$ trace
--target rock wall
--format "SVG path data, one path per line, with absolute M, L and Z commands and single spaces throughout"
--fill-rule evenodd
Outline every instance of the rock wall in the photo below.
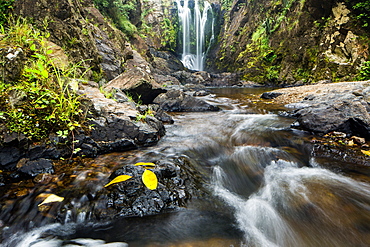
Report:
M 215 50 L 215 64 L 209 64 L 209 69 L 220 71 L 238 71 L 244 74 L 244 78 L 262 83 L 285 83 L 290 84 L 305 83 L 322 80 L 351 80 L 355 78 L 361 64 L 368 59 L 369 54 L 367 33 L 354 18 L 345 4 L 340 1 L 332 0 L 325 1 L 311 0 L 298 1 L 294 0 L 268 0 L 254 1 L 238 0 L 233 3 L 230 11 L 225 11 L 224 22 L 218 45 Z

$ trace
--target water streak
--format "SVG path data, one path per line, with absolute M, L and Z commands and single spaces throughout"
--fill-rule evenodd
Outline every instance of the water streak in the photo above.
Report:
M 199 0 L 194 1 L 194 6 L 193 10 L 191 4 L 192 6 L 193 1 L 184 0 L 182 5 L 180 0 L 176 0 L 178 10 L 178 14 L 182 31 L 182 61 L 185 67 L 193 70 L 202 71 L 204 68 L 206 37 L 209 32 L 210 32 L 209 44 L 214 40 L 214 21 L 211 4 L 206 1 L 204 3 L 203 9 L 201 12 L 201 5 L 199 4 Z M 211 31 L 207 30 L 207 25 L 211 20 Z M 192 46 L 192 42 L 196 44 Z

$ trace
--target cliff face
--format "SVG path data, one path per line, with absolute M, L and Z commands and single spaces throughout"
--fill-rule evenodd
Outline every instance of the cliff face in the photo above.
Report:
M 128 6 L 128 10 L 124 14 L 128 16 L 129 20 L 120 19 L 119 13 L 114 13 L 112 9 L 108 9 L 105 14 L 119 15 L 115 19 L 105 16 L 97 9 L 92 0 L 24 0 L 15 2 L 14 13 L 22 17 L 31 18 L 37 27 L 50 33 L 50 40 L 63 48 L 72 62 L 80 64 L 80 66 L 86 69 L 89 77 L 96 81 L 103 79 L 107 81 L 111 80 L 121 74 L 125 68 L 125 48 L 132 45 L 142 56 L 148 60 L 152 59 L 152 55 L 148 53 L 150 47 L 157 49 L 174 49 L 176 45 L 176 32 L 175 28 L 170 20 L 171 0 L 148 0 L 122 1 L 122 6 Z
M 351 12 L 344 3 L 333 0 L 324 1 L 314 0 L 305 0 L 301 1 L 291 0 L 265 0 L 255 1 L 237 0 L 231 5 L 231 10 L 225 13 L 223 27 L 215 53 L 216 64 L 209 64 L 209 68 L 216 70 L 239 71 L 246 80 L 251 80 L 263 83 L 283 83 L 292 84 L 298 82 L 308 82 L 322 80 L 350 80 L 354 79 L 361 64 L 368 59 L 369 53 L 367 33 L 353 17 Z

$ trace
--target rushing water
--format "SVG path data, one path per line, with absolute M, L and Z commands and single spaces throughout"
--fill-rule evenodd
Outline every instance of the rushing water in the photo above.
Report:
M 140 218 L 136 217 L 122 219 L 112 222 L 94 222 L 89 220 L 89 210 L 82 210 L 86 197 L 75 194 L 74 206 L 81 212 L 68 218 L 64 224 L 52 224 L 50 219 L 34 227 L 37 217 L 37 206 L 33 206 L 29 197 L 16 201 L 19 212 L 13 211 L 15 219 L 10 226 L 3 228 L 6 238 L 3 242 L 3 246 L 35 247 L 46 246 L 127 246 L 168 246 L 293 246 L 370 246 L 370 199 L 369 168 L 351 166 L 351 173 L 346 173 L 346 169 L 341 170 L 341 160 L 329 159 L 322 160 L 313 155 L 312 150 L 313 145 L 309 140 L 313 137 L 304 132 L 290 129 L 293 120 L 277 115 L 284 109 L 252 96 L 261 93 L 261 89 L 213 89 L 215 95 L 204 98 L 220 106 L 224 111 L 204 113 L 182 113 L 174 114 L 175 124 L 167 126 L 167 135 L 157 146 L 130 152 L 105 155 L 81 164 L 73 176 L 72 186 L 92 191 L 100 189 L 114 167 L 139 159 L 143 159 L 155 156 L 162 157 L 174 155 L 182 155 L 196 161 L 208 175 L 208 187 L 212 194 L 212 201 L 197 199 L 193 200 L 186 209 L 175 212 Z M 99 169 L 98 180 L 87 180 L 88 174 L 92 173 Z M 0 212 L 0 219 L 4 220 L 6 212 Z M 21 226 L 26 224 L 28 230 L 23 231 Z
M 206 45 L 206 36 L 210 31 L 209 40 L 210 44 L 214 38 L 214 19 L 211 4 L 206 1 L 204 3 L 203 10 L 201 11 L 202 6 L 200 5 L 199 0 L 191 1 L 187 0 L 179 1 L 181 0 L 176 0 L 178 10 L 178 14 L 180 21 L 182 41 L 182 56 L 181 60 L 184 66 L 192 70 L 201 71 L 204 69 L 204 63 L 206 51 L 205 47 Z M 210 25 L 210 30 L 207 29 L 208 26 L 207 23 L 211 24 Z

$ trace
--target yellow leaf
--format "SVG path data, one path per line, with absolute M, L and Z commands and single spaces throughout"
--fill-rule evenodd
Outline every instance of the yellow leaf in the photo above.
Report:
M 370 151 L 361 150 L 362 153 L 368 156 L 370 156 Z
M 354 142 L 355 141 L 351 140 L 349 141 L 348 141 L 347 145 L 350 146 L 354 146 Z
M 134 165 L 136 166 L 142 166 L 155 167 L 155 164 L 150 162 L 139 162 Z
M 142 176 L 142 180 L 144 184 L 148 189 L 153 190 L 157 188 L 158 182 L 157 175 L 156 177 L 155 173 L 149 170 L 145 170 Z
M 133 177 L 129 175 L 119 175 L 110 182 L 103 187 L 108 187 L 109 185 L 125 181 Z
M 54 194 L 51 194 L 41 203 L 37 205 L 39 206 L 50 203 L 57 202 L 62 202 L 64 199 L 64 197 L 61 197 Z

